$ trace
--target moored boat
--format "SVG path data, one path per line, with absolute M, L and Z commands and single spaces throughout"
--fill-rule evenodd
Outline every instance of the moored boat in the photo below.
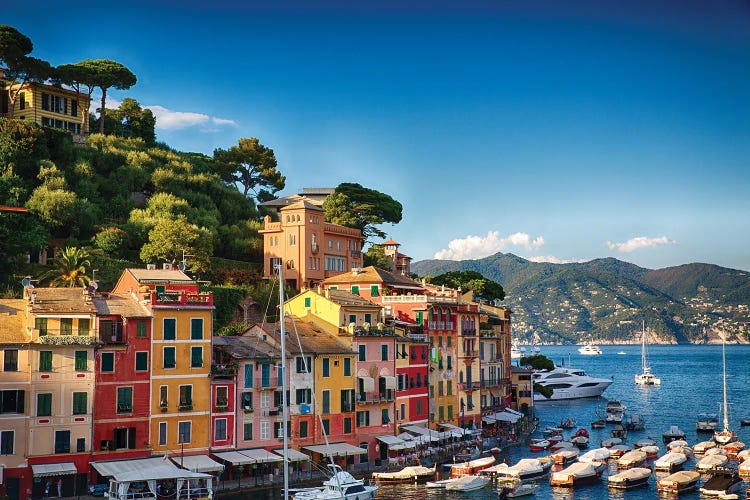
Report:
M 551 455 L 553 461 L 555 465 L 566 465 L 572 462 L 577 458 L 579 454 L 579 450 L 577 448 L 571 449 L 568 448 L 558 451 Z
M 550 477 L 550 484 L 554 486 L 575 487 L 586 484 L 590 484 L 599 481 L 605 466 L 592 463 L 575 462 L 561 471 L 552 473 Z
M 375 472 L 372 474 L 372 478 L 380 482 L 400 482 L 425 481 L 433 477 L 436 471 L 436 465 L 431 468 L 420 466 L 408 466 L 398 471 L 390 472 Z
M 693 446 L 693 452 L 697 455 L 701 455 L 705 454 L 708 450 L 716 447 L 716 443 L 712 440 L 703 441 L 698 443 Z
M 634 448 L 637 448 L 636 449 L 648 446 L 652 446 L 656 445 L 656 441 L 651 438 L 646 438 L 638 440 L 634 444 Z
M 687 447 L 688 445 L 687 441 L 683 439 L 679 439 L 669 442 L 671 443 L 667 443 L 667 449 L 670 450 L 674 448 L 681 447 Z
M 623 440 L 624 442 L 627 438 L 627 431 L 623 425 L 619 424 L 616 424 L 610 433 L 610 437 L 615 438 L 619 438 Z
M 505 497 L 512 498 L 530 495 L 534 494 L 538 486 L 537 484 L 533 483 L 520 483 L 510 487 L 504 487 L 503 493 Z
M 697 470 L 704 473 L 716 470 L 725 467 L 729 459 L 726 456 L 718 454 L 705 456 L 696 463 L 695 468 Z
M 445 484 L 445 491 L 458 491 L 463 492 L 474 491 L 485 487 L 490 481 L 488 477 L 477 475 L 466 475 L 461 477 L 456 481 Z
M 602 353 L 601 349 L 596 345 L 592 343 L 588 343 L 578 348 L 578 352 L 583 355 L 590 355 L 588 356 L 597 355 L 601 355 Z
M 641 415 L 637 413 L 631 414 L 625 414 L 622 421 L 622 424 L 626 430 L 631 431 L 637 431 L 645 429 L 645 419 Z
M 458 481 L 460 477 L 450 478 L 442 480 L 434 481 L 427 481 L 425 484 L 426 488 L 431 489 L 445 489 L 447 484 Z
M 626 453 L 621 456 L 617 461 L 618 469 L 626 469 L 636 467 L 640 467 L 646 464 L 647 456 L 645 452 L 641 450 L 634 450 Z
M 614 446 L 622 444 L 622 439 L 618 438 L 610 438 L 603 440 L 600 442 L 600 446 L 606 448 L 611 448 Z
M 659 471 L 674 472 L 682 468 L 687 460 L 687 458 L 682 452 L 668 452 L 654 462 L 654 470 Z
M 634 378 L 635 384 L 643 386 L 655 386 L 661 384 L 661 380 L 651 373 L 650 367 L 648 366 L 646 353 L 647 337 L 647 333 L 645 329 L 645 322 L 643 322 L 642 336 L 642 371 L 640 374 L 636 374 Z
M 483 457 L 470 461 L 451 465 L 451 473 L 452 477 L 457 477 L 477 474 L 481 471 L 493 465 L 497 461 L 493 455 L 488 457 Z
M 647 484 L 652 472 L 649 468 L 639 467 L 629 469 L 608 477 L 607 483 L 609 488 L 624 489 L 629 489 Z
M 571 429 L 575 427 L 576 425 L 576 420 L 572 418 L 568 417 L 561 420 L 560 425 L 559 423 L 559 428 L 564 429 Z
M 727 453 L 730 458 L 737 455 L 741 451 L 745 448 L 745 443 L 739 440 L 735 440 L 728 443 L 722 446 L 722 447 Z
M 550 442 L 546 439 L 534 439 L 530 442 L 529 447 L 531 452 L 538 452 L 546 450 L 550 447 Z
M 746 449 L 742 451 L 741 451 L 737 454 L 736 458 L 740 463 L 750 458 L 750 449 Z
M 700 473 L 692 470 L 686 471 L 679 471 L 672 474 L 657 481 L 657 491 L 670 494 L 677 494 L 693 490 L 697 485 L 700 478 Z
M 621 457 L 626 453 L 630 452 L 632 449 L 631 447 L 625 444 L 618 444 L 610 448 L 610 452 L 611 458 L 619 459 Z
M 667 432 L 662 434 L 664 444 L 668 444 L 673 441 L 678 440 L 684 440 L 686 435 L 684 431 L 682 431 L 677 425 L 672 425 Z
M 589 439 L 588 437 L 581 435 L 579 436 L 575 436 L 571 438 L 571 442 L 578 448 L 580 449 L 584 449 L 588 447 Z
M 533 397 L 534 401 L 560 400 L 581 398 L 598 397 L 614 382 L 610 379 L 597 378 L 589 376 L 582 370 L 569 367 L 556 367 L 552 370 L 536 371 L 532 374 L 533 382 L 549 388 L 553 389 L 552 395 L 548 398 L 538 392 L 534 392 Z
M 604 463 L 608 459 L 610 458 L 610 449 L 603 447 L 601 448 L 592 449 L 579 457 L 578 461 L 582 463 L 596 462 L 600 462 Z
M 550 445 L 549 450 L 554 452 L 559 451 L 565 449 L 575 448 L 575 446 L 572 442 L 568 441 L 560 441 L 558 442 Z
M 722 341 L 723 381 L 723 403 L 722 407 L 723 415 L 723 427 L 721 431 L 715 431 L 713 437 L 717 444 L 725 445 L 736 440 L 737 438 L 736 434 L 730 430 L 729 425 L 727 389 L 725 343 L 723 338 Z
M 738 491 L 741 485 L 742 480 L 736 471 L 729 469 L 717 470 L 703 485 L 700 489 L 700 495 L 720 497 L 734 493 Z
M 378 485 L 367 485 L 363 480 L 359 480 L 353 477 L 349 472 L 341 470 L 340 467 L 336 466 L 336 472 L 331 478 L 323 482 L 323 488 L 297 492 L 293 497 L 294 500 L 322 500 L 335 499 L 358 500 L 368 500 L 374 498 L 378 488 Z
M 638 449 L 646 453 L 648 459 L 654 459 L 658 456 L 659 452 L 659 450 L 658 446 L 652 445 L 648 446 L 644 446 Z
M 749 477 L 750 475 L 750 459 L 746 459 L 746 460 L 740 462 L 738 466 L 738 473 L 743 477 Z
M 716 429 L 718 425 L 718 417 L 716 414 L 702 413 L 698 417 L 696 424 L 696 432 L 701 433 L 713 433 Z
M 489 475 L 502 479 L 514 478 L 523 481 L 543 476 L 548 473 L 552 465 L 552 461 L 542 461 L 533 459 L 522 459 L 511 467 L 506 464 L 499 464 L 483 470 L 482 474 Z

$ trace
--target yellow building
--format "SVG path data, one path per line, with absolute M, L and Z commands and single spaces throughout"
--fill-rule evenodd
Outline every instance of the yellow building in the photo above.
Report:
M 19 84 L 13 84 L 8 80 L 1 80 L 5 85 L 5 89 L 0 92 L 0 114 L 22 120 L 34 121 L 40 125 L 66 130 L 74 134 L 88 134 L 88 119 L 84 115 L 89 106 L 89 97 L 84 94 L 78 94 L 73 91 L 49 85 L 31 82 L 22 85 L 19 92 Z M 18 91 L 11 114 L 9 94 L 15 96 Z
M 183 449 L 187 452 L 208 451 L 210 444 L 210 378 L 213 299 L 211 294 L 200 292 L 197 282 L 179 270 L 173 269 L 167 264 L 161 270 L 151 266 L 147 269 L 128 269 L 123 273 L 114 289 L 115 293 L 131 293 L 152 313 L 151 382 L 151 412 L 150 443 L 153 452 L 172 452 Z

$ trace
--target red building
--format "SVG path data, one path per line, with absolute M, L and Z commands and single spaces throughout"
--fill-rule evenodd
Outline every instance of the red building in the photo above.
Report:
M 99 293 L 94 301 L 97 308 L 97 317 L 100 342 L 95 358 L 95 384 L 94 388 L 92 461 L 116 460 L 151 456 L 149 429 L 150 408 L 151 332 L 151 314 L 136 300 L 128 294 Z M 91 478 L 93 483 L 101 482 L 96 478 Z M 98 474 L 92 469 L 92 475 Z

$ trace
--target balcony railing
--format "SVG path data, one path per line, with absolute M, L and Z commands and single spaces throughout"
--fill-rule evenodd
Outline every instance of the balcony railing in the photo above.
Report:
M 470 350 L 465 350 L 458 356 L 461 357 L 465 357 L 463 358 L 470 357 L 476 357 L 479 355 L 479 351 L 476 349 L 468 349 Z
M 489 329 L 490 330 L 484 329 L 480 329 L 479 332 L 481 337 L 493 337 L 497 336 L 495 330 Z
M 424 342 L 428 342 L 428 335 L 423 333 L 407 333 L 407 338 L 417 341 Z
M 384 393 L 375 392 L 363 393 L 359 393 L 357 396 L 357 404 L 372 404 L 386 402 L 390 402 L 394 400 L 394 390 L 388 390 Z
M 463 336 L 476 336 L 477 332 L 476 328 L 474 327 L 462 327 L 461 334 Z
M 481 386 L 479 382 L 473 382 L 469 383 L 460 383 L 458 384 L 459 390 L 468 391 L 479 390 Z
M 213 295 L 210 293 L 182 293 L 170 291 L 161 293 L 155 292 L 151 292 L 151 305 L 200 306 L 213 307 Z
M 351 250 L 350 253 L 351 257 L 354 258 L 360 258 L 362 254 L 361 255 L 361 251 L 357 250 Z
M 236 376 L 237 372 L 237 366 L 230 364 L 228 365 L 211 365 L 211 375 L 216 376 Z
M 261 376 L 254 378 L 254 388 L 259 389 L 266 389 L 275 388 L 280 385 L 279 376 L 271 376 L 265 377 Z

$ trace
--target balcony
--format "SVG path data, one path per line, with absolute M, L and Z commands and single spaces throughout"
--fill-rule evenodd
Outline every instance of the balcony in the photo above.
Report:
M 479 353 L 478 349 L 467 349 L 469 350 L 465 350 L 458 356 L 461 358 L 479 357 Z
M 260 390 L 277 388 L 280 384 L 279 377 L 277 376 L 269 376 L 267 377 L 261 376 L 254 378 L 254 383 L 253 388 L 260 389 Z
M 408 338 L 415 341 L 422 342 L 428 342 L 428 335 L 423 333 L 407 333 L 407 338 Z
M 464 391 L 470 391 L 479 390 L 481 386 L 479 382 L 471 382 L 469 383 L 459 383 L 458 386 L 459 390 Z
M 161 293 L 153 292 L 150 295 L 152 305 L 183 306 L 200 306 L 213 307 L 213 295 L 210 293 L 183 293 L 175 291 L 170 291 Z
M 193 406 L 192 402 L 187 402 L 183 403 L 180 403 L 178 407 L 179 412 L 180 411 L 189 411 L 193 410 Z
M 388 402 L 392 402 L 394 399 L 394 390 L 388 390 L 384 393 L 373 392 L 369 393 L 359 393 L 357 396 L 357 405 L 370 404 L 374 404 Z
M 237 366 L 233 364 L 225 364 L 227 365 L 219 364 L 211 365 L 211 369 L 210 374 L 213 376 L 222 377 L 231 377 L 236 376 L 237 372 Z
M 474 327 L 462 327 L 461 331 L 461 335 L 465 337 L 474 336 L 476 336 L 477 332 L 476 328 Z
M 481 337 L 493 337 L 497 336 L 495 330 L 489 329 L 490 330 L 484 329 L 480 329 L 479 332 Z
M 351 258 L 355 258 L 357 259 L 361 258 L 362 254 L 361 251 L 357 250 L 351 250 L 350 253 Z

